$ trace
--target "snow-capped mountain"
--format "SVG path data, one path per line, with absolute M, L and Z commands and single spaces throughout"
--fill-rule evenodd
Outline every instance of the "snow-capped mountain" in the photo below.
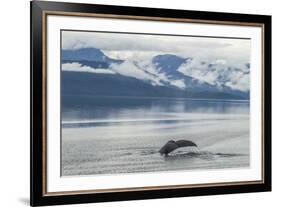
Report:
M 222 60 L 210 63 L 196 60 L 191 57 L 182 57 L 172 54 L 165 54 L 157 55 L 148 59 L 135 59 L 119 60 L 108 57 L 101 50 L 94 48 L 85 48 L 74 50 L 62 50 L 62 58 L 63 80 L 62 85 L 68 85 L 62 88 L 64 93 L 76 93 L 92 95 L 107 95 L 146 96 L 192 97 L 201 98 L 214 98 L 245 99 L 249 99 L 249 76 L 250 64 L 246 63 L 236 67 L 230 66 Z

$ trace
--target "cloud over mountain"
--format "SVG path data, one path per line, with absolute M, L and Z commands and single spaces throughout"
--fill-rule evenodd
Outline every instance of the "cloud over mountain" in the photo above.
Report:
M 178 68 L 178 71 L 186 75 L 219 87 L 226 86 L 231 88 L 235 90 L 249 91 L 250 81 L 249 72 L 249 65 L 246 63 L 237 65 L 237 67 L 235 67 L 228 65 L 227 61 L 223 60 L 216 60 L 215 62 L 209 63 L 197 59 L 193 59 L 193 60 L 183 64 Z
M 81 64 L 77 62 L 72 62 L 74 63 L 68 63 L 62 64 L 62 69 L 63 71 L 80 72 L 96 73 L 107 74 L 115 74 L 115 72 L 111 70 L 100 68 L 93 68 L 88 66 L 84 66 Z
M 200 59 L 203 58 L 209 62 L 215 61 L 217 59 L 225 59 L 229 64 L 234 65 L 243 62 L 250 62 L 250 57 L 251 41 L 248 39 L 215 38 L 205 37 L 183 36 L 167 35 L 159 35 L 120 33 L 98 32 L 65 31 L 62 31 L 62 49 L 69 50 L 75 50 L 83 48 L 98 48 L 104 52 L 108 57 L 113 58 L 127 60 L 149 58 L 149 57 L 161 54 L 174 54 L 183 57 L 192 57 Z

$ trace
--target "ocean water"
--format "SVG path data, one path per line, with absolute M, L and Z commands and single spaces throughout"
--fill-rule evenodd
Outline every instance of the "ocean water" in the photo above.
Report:
M 249 132 L 249 102 L 245 101 L 223 100 L 202 100 L 180 99 L 148 98 L 101 97 L 97 98 L 83 97 L 83 101 L 66 101 L 74 98 L 65 96 L 62 110 L 62 143 L 61 172 L 62 176 L 89 175 L 124 173 L 132 173 L 187 170 L 196 170 L 238 168 L 246 168 L 250 166 Z M 158 151 L 168 140 L 190 140 L 196 143 L 199 147 L 180 148 L 166 157 L 161 156 Z

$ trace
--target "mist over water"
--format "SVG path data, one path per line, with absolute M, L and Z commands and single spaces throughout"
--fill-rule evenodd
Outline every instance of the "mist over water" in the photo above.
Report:
M 249 135 L 249 101 L 213 100 L 202 100 L 161 98 L 107 97 L 80 97 L 62 96 L 62 175 L 89 175 L 123 173 L 134 173 L 164 171 L 217 169 L 249 167 L 250 162 Z M 158 151 L 170 139 L 176 140 L 183 139 L 194 141 L 200 149 L 190 149 L 186 151 L 178 150 L 167 157 L 161 157 Z

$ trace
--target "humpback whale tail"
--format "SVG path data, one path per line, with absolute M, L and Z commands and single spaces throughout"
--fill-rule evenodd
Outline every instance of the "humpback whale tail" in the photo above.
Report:
M 189 140 L 179 140 L 177 141 L 171 140 L 167 142 L 159 151 L 160 154 L 163 155 L 167 156 L 169 153 L 181 147 L 198 147 L 195 143 Z

